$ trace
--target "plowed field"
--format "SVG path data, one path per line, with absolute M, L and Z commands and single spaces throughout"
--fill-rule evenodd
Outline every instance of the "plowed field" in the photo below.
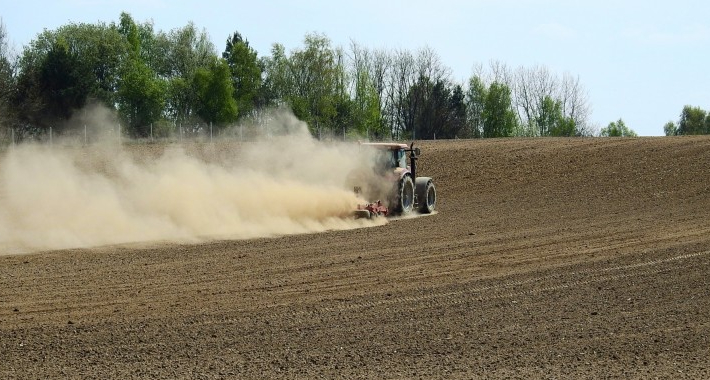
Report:
M 405 378 L 710 378 L 710 137 L 591 139 L 525 139 L 421 142 L 420 174 L 434 177 L 438 192 L 438 214 L 394 221 L 375 227 L 258 239 L 189 244 L 127 245 L 0 256 L 0 379 L 62 379 Z

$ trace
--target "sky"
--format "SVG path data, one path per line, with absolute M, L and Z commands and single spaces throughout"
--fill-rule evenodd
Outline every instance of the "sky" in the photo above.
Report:
M 656 1 L 616 0 L 579 1 L 575 0 L 369 0 L 347 1 L 323 0 L 203 0 L 199 1 L 159 0 L 0 0 L 0 15 L 7 31 L 11 45 L 19 52 L 45 29 L 52 30 L 71 22 L 118 22 L 121 11 L 129 12 L 137 22 L 153 21 L 155 30 L 167 31 L 185 26 L 190 21 L 209 34 L 219 54 L 224 50 L 226 39 L 237 30 L 261 56 L 268 56 L 274 43 L 283 44 L 287 52 L 302 48 L 305 34 L 320 33 L 331 39 L 332 46 L 347 49 L 353 41 L 366 48 L 416 51 L 426 46 L 436 52 L 443 64 L 451 69 L 451 79 L 457 83 L 467 84 L 475 65 L 486 65 L 495 60 L 511 68 L 543 66 L 561 78 L 565 73 L 577 78 L 587 93 L 591 109 L 590 122 L 600 128 L 620 119 L 641 136 L 660 136 L 667 121 L 677 121 L 684 105 L 710 110 L 710 7 L 710 2 L 703 0 Z

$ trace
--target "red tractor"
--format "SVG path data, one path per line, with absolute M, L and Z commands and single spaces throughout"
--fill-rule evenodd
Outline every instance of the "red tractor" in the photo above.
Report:
M 431 177 L 416 177 L 417 160 L 421 150 L 410 145 L 395 143 L 361 143 L 362 149 L 373 149 L 375 160 L 371 177 L 367 180 L 364 188 L 360 185 L 355 187 L 355 191 L 368 199 L 381 199 L 375 202 L 359 205 L 354 215 L 359 218 L 370 218 L 378 216 L 389 216 L 393 215 L 406 216 L 416 211 L 423 214 L 429 214 L 434 211 L 436 203 L 436 190 Z M 407 161 L 407 153 L 409 157 L 409 165 Z

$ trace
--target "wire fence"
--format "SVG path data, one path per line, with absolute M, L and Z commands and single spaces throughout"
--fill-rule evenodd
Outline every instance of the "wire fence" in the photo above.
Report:
M 117 123 L 115 124 L 96 126 L 87 124 L 80 127 L 58 129 L 50 127 L 45 129 L 29 129 L 7 128 L 0 129 L 0 151 L 16 145 L 26 143 L 65 146 L 75 146 L 99 144 L 115 144 L 119 145 L 141 143 L 167 143 L 198 142 L 205 143 L 228 140 L 232 141 L 245 142 L 267 139 L 275 135 L 285 135 L 285 130 L 275 130 L 259 125 L 243 125 L 219 128 L 209 124 L 179 125 L 168 126 L 162 125 L 151 125 L 143 129 L 148 132 L 145 136 L 137 137 L 131 137 L 129 132 L 125 126 Z M 367 132 L 365 136 L 342 129 L 342 131 L 322 130 L 312 131 L 313 137 L 319 140 L 329 140 L 348 141 L 369 140 L 370 136 Z

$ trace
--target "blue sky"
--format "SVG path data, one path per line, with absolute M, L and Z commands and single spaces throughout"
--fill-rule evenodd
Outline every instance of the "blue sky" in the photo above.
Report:
M 229 34 L 239 31 L 262 56 L 269 55 L 271 45 L 277 41 L 289 50 L 302 47 L 304 35 L 313 32 L 323 33 L 337 46 L 348 47 L 351 40 L 369 48 L 408 49 L 414 51 L 425 46 L 432 48 L 452 71 L 452 80 L 464 83 L 471 75 L 474 64 L 486 64 L 493 60 L 506 64 L 509 68 L 543 66 L 560 76 L 565 73 L 577 76 L 587 92 L 592 109 L 591 122 L 601 127 L 622 117 L 627 126 L 644 136 L 662 135 L 664 123 L 676 121 L 684 105 L 688 104 L 710 110 L 710 2 L 697 0 L 655 1 L 495 0 L 381 1 L 367 0 L 352 1 L 302 0 L 223 1 L 113 0 L 0 0 L 0 14 L 12 43 L 18 51 L 44 29 L 54 29 L 69 22 L 117 21 L 122 10 L 129 13 L 139 22 L 153 20 L 156 30 L 168 31 L 193 21 L 197 27 L 207 31 L 220 53 Z

